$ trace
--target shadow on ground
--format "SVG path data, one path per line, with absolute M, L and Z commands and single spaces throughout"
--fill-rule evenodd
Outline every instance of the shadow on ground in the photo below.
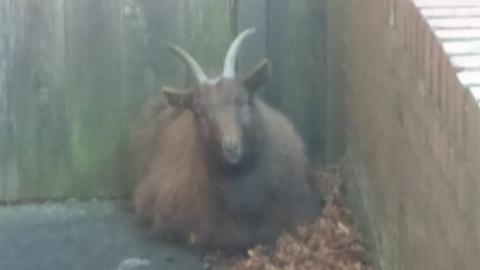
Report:
M 247 255 L 230 258 L 209 255 L 204 258 L 191 250 L 152 237 L 147 230 L 138 223 L 131 212 L 126 210 L 125 202 L 100 201 L 82 202 L 71 201 L 55 204 L 31 205 L 8 207 L 0 207 L 0 269 L 17 270 L 130 270 L 171 269 L 178 270 L 197 269 L 276 270 L 304 269 L 309 270 L 372 270 L 370 254 L 363 244 L 362 237 L 355 228 L 350 209 L 345 205 L 341 191 L 342 183 L 336 168 L 324 172 L 320 171 L 315 173 L 315 188 L 325 195 L 326 203 L 323 213 L 314 223 L 301 226 L 296 230 L 282 235 L 276 242 L 268 246 L 259 246 L 247 251 Z
M 178 270 L 187 269 L 203 269 L 208 268 L 203 263 L 200 255 L 168 243 L 153 240 L 149 235 L 122 206 L 122 202 L 107 202 L 93 201 L 91 202 L 70 202 L 53 204 L 0 207 L 0 269 L 19 270 L 62 270 L 66 269 L 73 270 L 125 270 L 174 269 Z

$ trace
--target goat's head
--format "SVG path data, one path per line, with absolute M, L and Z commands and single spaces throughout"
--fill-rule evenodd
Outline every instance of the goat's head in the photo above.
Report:
M 250 74 L 242 78 L 237 77 L 235 70 L 238 51 L 243 40 L 249 35 L 255 32 L 253 28 L 240 33 L 230 46 L 225 59 L 223 74 L 215 78 L 208 78 L 199 64 L 185 51 L 175 46 L 172 47 L 173 51 L 184 60 L 191 70 L 196 82 L 192 91 L 182 91 L 164 86 L 162 90 L 171 106 L 182 107 L 191 110 L 194 114 L 204 139 L 219 160 L 226 165 L 233 166 L 241 163 L 254 147 L 251 142 L 255 139 L 255 130 L 258 123 L 255 101 L 255 92 L 268 80 L 269 62 L 264 59 L 254 68 Z

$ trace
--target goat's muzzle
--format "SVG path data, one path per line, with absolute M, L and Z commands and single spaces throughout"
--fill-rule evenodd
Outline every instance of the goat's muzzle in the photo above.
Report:
M 225 162 L 230 165 L 235 165 L 241 162 L 243 158 L 243 147 L 241 141 L 236 139 L 226 139 L 222 144 L 222 155 Z

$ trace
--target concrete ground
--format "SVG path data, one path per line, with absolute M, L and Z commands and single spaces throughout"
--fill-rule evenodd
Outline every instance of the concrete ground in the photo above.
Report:
M 76 270 L 127 270 L 136 269 L 140 270 L 159 269 L 204 269 L 209 268 L 202 260 L 200 255 L 177 246 L 157 240 L 152 240 L 147 231 L 136 222 L 131 213 L 127 211 L 117 202 L 76 202 L 69 202 L 39 205 L 31 205 L 8 207 L 0 207 L 0 269 L 17 270 Z

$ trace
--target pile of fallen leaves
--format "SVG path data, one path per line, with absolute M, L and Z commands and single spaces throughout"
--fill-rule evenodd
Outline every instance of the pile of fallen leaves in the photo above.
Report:
M 305 269 L 328 270 L 369 270 L 373 269 L 370 265 L 367 251 L 362 243 L 360 235 L 354 230 L 350 210 L 344 205 L 340 190 L 341 182 L 337 169 L 330 169 L 326 172 L 316 172 L 316 184 L 326 198 L 326 204 L 321 217 L 312 224 L 298 228 L 295 233 L 285 234 L 278 239 L 274 246 L 260 246 L 248 251 L 248 257 L 235 262 L 231 269 L 238 270 L 301 270 Z

